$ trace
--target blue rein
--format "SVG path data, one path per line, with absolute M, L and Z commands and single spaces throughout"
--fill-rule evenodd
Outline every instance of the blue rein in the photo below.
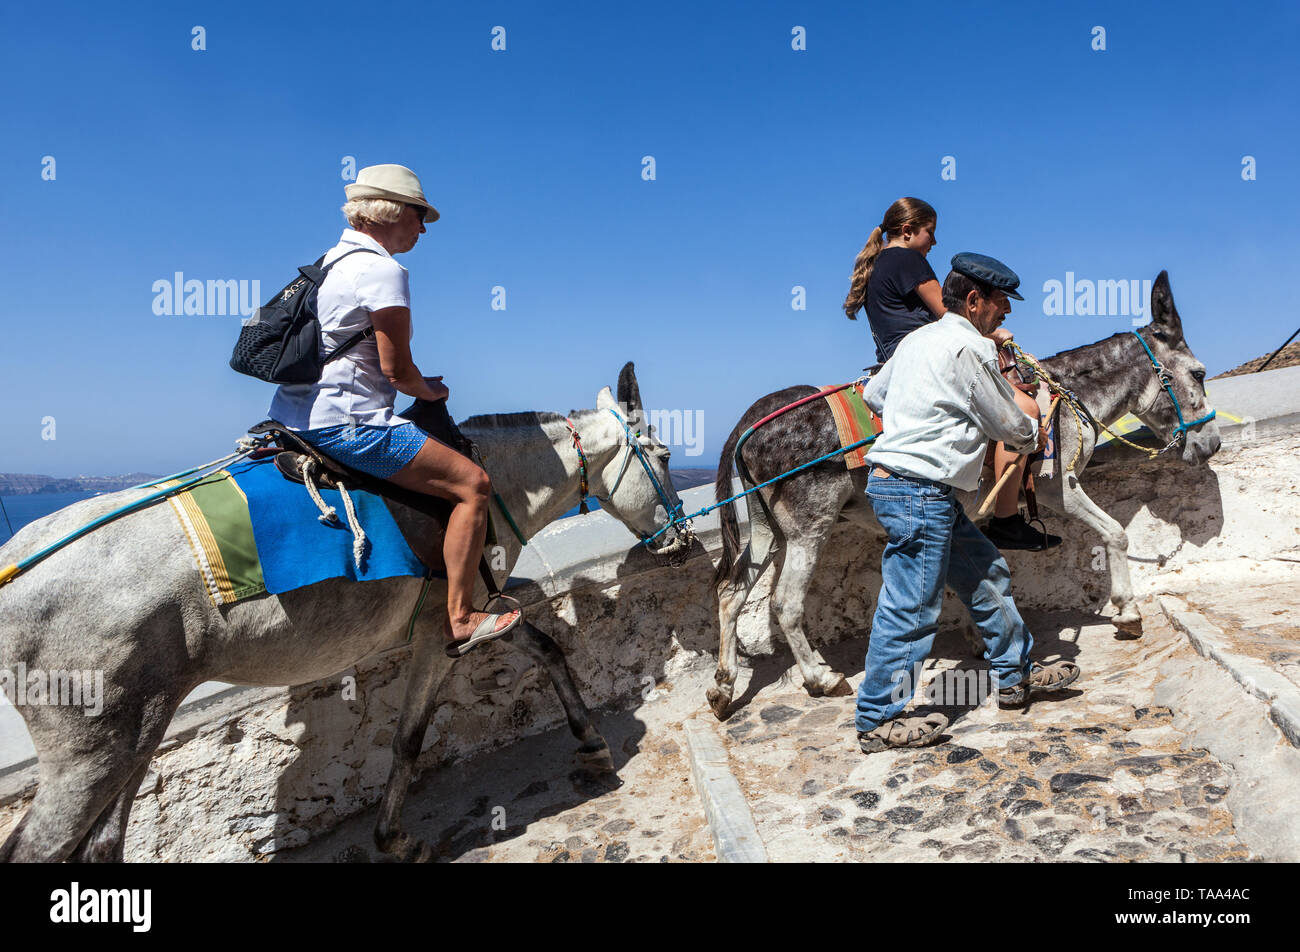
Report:
M 1186 432 L 1192 428 L 1205 423 L 1215 418 L 1217 412 L 1212 409 L 1205 415 L 1200 418 L 1189 423 L 1184 420 L 1180 404 L 1173 390 L 1166 372 L 1155 356 L 1150 347 L 1136 330 L 1130 332 L 1138 339 L 1151 362 L 1154 370 L 1164 389 L 1170 397 L 1175 409 L 1179 423 L 1174 430 L 1169 446 L 1173 446 L 1176 442 L 1185 439 Z
M 680 501 L 675 507 L 669 500 L 627 424 L 615 411 L 610 410 L 624 427 L 630 445 L 635 451 L 670 515 L 668 523 L 653 534 L 642 538 L 642 544 L 648 545 L 665 532 L 680 524 L 689 524 L 693 518 L 706 514 L 720 507 L 825 461 L 859 448 L 874 441 L 878 434 L 837 449 L 718 502 L 704 507 L 688 516 L 683 516 Z
M 647 546 L 655 539 L 669 529 L 689 521 L 683 516 L 681 503 L 674 505 L 671 501 L 646 458 L 638 440 L 624 418 L 610 407 L 609 411 L 624 428 L 629 447 L 635 454 L 649 477 L 661 500 L 669 517 L 667 524 L 652 535 L 642 537 L 642 544 Z
M 668 522 L 654 534 L 642 537 L 642 544 L 648 545 L 665 532 L 679 525 L 687 524 L 695 517 L 706 514 L 724 505 L 824 461 L 872 442 L 875 436 L 857 442 L 824 455 L 715 504 L 703 508 L 689 516 L 683 516 L 681 503 L 673 505 L 646 458 L 637 438 L 623 417 L 610 407 L 609 411 L 623 426 L 630 448 L 636 455 L 656 490 L 669 516 Z M 1143 347 L 1163 388 L 1172 401 L 1179 422 L 1166 449 L 1185 439 L 1186 432 L 1215 418 L 1217 411 L 1212 409 L 1205 415 L 1190 422 L 1185 421 L 1179 400 L 1173 390 L 1166 372 L 1145 340 L 1135 331 L 1131 331 Z

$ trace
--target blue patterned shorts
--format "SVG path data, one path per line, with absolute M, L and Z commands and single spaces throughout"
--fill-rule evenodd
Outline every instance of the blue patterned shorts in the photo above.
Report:
M 339 462 L 378 478 L 388 479 L 414 459 L 428 435 L 413 423 L 407 422 L 392 426 L 345 424 L 315 429 L 295 431 L 298 436 Z

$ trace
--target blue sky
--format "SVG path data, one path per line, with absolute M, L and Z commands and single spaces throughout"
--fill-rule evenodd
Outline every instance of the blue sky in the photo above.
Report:
M 711 466 L 737 417 L 752 400 L 780 386 L 852 380 L 873 356 L 866 321 L 848 322 L 840 309 L 855 254 L 895 197 L 917 194 L 939 209 L 938 246 L 929 259 L 942 279 L 952 254 L 969 249 L 998 256 L 1020 273 L 1025 298 L 1007 322 L 1024 348 L 1043 356 L 1129 328 L 1130 317 L 1044 315 L 1042 285 L 1050 279 L 1149 280 L 1168 268 L 1191 347 L 1215 373 L 1277 347 L 1300 323 L 1281 280 L 1297 261 L 1297 13 L 1294 4 L 1149 6 L 1126 3 L 922 4 L 221 4 L 124 5 L 39 3 L 6 10 L 0 165 L 6 291 L 0 362 L 7 411 L 0 422 L 0 471 L 51 473 L 173 472 L 227 452 L 247 427 L 263 419 L 274 388 L 227 368 L 240 317 L 154 315 L 154 282 L 173 278 L 260 280 L 263 299 L 336 240 L 342 228 L 342 160 L 409 165 L 443 216 L 402 261 L 411 272 L 415 360 L 426 375 L 444 374 L 456 418 L 485 411 L 583 408 L 634 359 L 648 406 L 702 414 L 703 454 L 674 453 L 673 466 Z M 1242 181 L 1242 156 L 1256 157 L 1257 180 Z M 793 286 L 807 288 L 807 310 L 791 310 Z M 206 28 L 206 51 L 191 50 L 192 26 Z M 505 26 L 507 50 L 491 50 L 492 27 Z M 956 180 L 940 180 L 943 156 L 956 158 Z M 807 50 L 791 50 L 793 27 L 806 27 Z M 495 285 L 506 287 L 507 310 L 490 309 Z M 641 179 L 644 155 L 656 158 L 656 180 Z M 54 156 L 56 179 L 42 180 L 42 157 Z M 1091 49 L 1096 25 L 1106 28 L 1106 50 Z M 55 418 L 56 440 L 41 439 L 44 417 Z

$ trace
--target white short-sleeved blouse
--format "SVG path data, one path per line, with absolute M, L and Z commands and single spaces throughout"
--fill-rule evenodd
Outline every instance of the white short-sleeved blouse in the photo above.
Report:
M 300 430 L 347 424 L 392 426 L 407 422 L 393 414 L 397 393 L 382 371 L 375 339 L 371 335 L 325 365 L 321 380 L 313 384 L 281 384 L 272 399 L 269 415 L 292 429 Z M 322 267 L 359 247 L 377 252 L 352 254 L 330 269 L 318 292 L 317 313 L 322 329 L 322 358 L 357 331 L 371 325 L 370 312 L 389 307 L 409 305 L 409 274 L 375 239 L 350 228 L 344 230 L 340 242 L 327 252 Z

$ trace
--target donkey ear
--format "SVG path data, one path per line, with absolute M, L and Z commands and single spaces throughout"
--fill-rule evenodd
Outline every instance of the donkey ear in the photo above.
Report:
M 599 409 L 609 409 L 615 407 L 615 402 L 609 386 L 604 386 L 598 394 L 595 406 Z
M 1154 282 L 1151 292 L 1151 307 L 1152 323 L 1165 332 L 1181 335 L 1181 319 L 1177 311 L 1170 286 L 1167 271 L 1162 270 Z
M 629 361 L 625 364 L 620 373 L 618 383 L 618 402 L 624 408 L 625 412 L 631 413 L 642 410 L 641 396 L 635 374 L 633 362 Z

